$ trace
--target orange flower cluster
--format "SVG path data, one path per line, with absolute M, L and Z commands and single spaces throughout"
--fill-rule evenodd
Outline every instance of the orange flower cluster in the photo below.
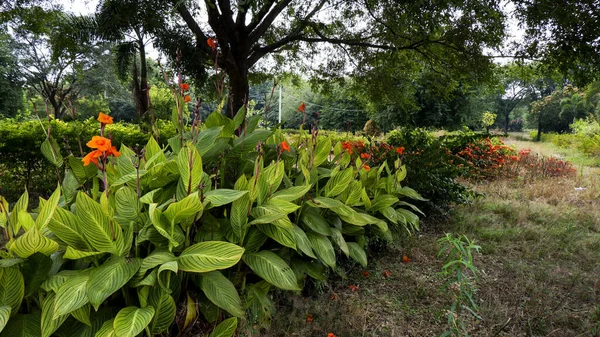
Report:
M 285 151 L 289 152 L 291 151 L 290 147 L 287 142 L 287 141 L 284 140 L 284 141 L 280 143 L 280 149 L 281 149 L 280 151 L 281 153 Z
M 470 178 L 481 179 L 493 179 L 503 175 L 500 171 L 505 169 L 506 165 L 519 160 L 515 149 L 505 145 L 501 140 L 486 138 L 469 144 L 463 149 L 457 153 L 458 157 L 462 158 L 469 168 L 467 176 Z
M 113 146 L 110 139 L 100 136 L 93 136 L 91 140 L 86 144 L 89 147 L 94 150 L 81 159 L 85 167 L 91 163 L 98 164 L 100 158 L 105 159 L 111 155 L 115 157 L 119 157 L 120 155 L 115 146 Z M 102 126 L 106 124 L 112 124 L 113 122 L 112 117 L 100 112 L 98 119 Z
M 361 139 L 356 141 L 343 141 L 341 144 L 343 149 L 351 155 L 353 156 L 352 159 L 360 158 L 369 161 L 364 164 L 379 164 L 389 159 L 392 160 L 396 160 L 398 156 L 404 154 L 404 147 L 398 147 L 396 148 L 384 142 L 375 142 L 369 146 L 365 144 Z
M 218 42 L 217 39 L 212 38 L 208 38 L 207 41 L 208 46 L 214 51 L 216 50 Z
M 529 179 L 533 179 L 543 177 L 569 177 L 576 174 L 576 169 L 570 162 L 556 158 L 543 156 L 542 155 L 532 154 L 530 149 L 524 149 L 519 151 L 518 159 L 513 161 L 512 165 L 509 166 L 507 175 L 515 177 L 520 176 Z
M 339 337 L 333 333 L 329 333 L 328 332 L 327 337 Z
M 297 109 L 297 111 L 302 112 L 304 113 L 306 108 L 306 106 L 304 102 L 303 101 Z

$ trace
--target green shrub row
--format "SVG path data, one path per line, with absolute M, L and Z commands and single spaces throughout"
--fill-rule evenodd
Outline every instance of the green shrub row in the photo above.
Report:
M 23 189 L 27 188 L 31 196 L 49 196 L 56 186 L 58 176 L 53 166 L 45 159 L 40 151 L 40 146 L 46 138 L 48 128 L 50 133 L 60 146 L 63 153 L 82 157 L 82 152 L 86 150 L 85 142 L 98 132 L 98 123 L 92 118 L 82 122 L 65 122 L 57 120 L 47 121 L 32 120 L 19 122 L 11 119 L 0 120 L 0 194 L 12 203 L 16 202 Z M 141 129 L 137 124 L 123 124 L 107 125 L 107 132 L 111 135 L 114 144 L 128 144 L 132 146 L 136 144 L 146 144 L 149 134 Z M 172 123 L 159 121 L 158 126 L 162 132 L 158 142 L 165 145 L 167 140 L 176 133 Z
M 360 159 L 353 160 L 347 148 L 329 138 L 299 137 L 286 139 L 280 130 L 257 130 L 258 119 L 245 119 L 242 111 L 232 119 L 213 112 L 201 126 L 168 139 L 168 146 L 162 146 L 151 137 L 142 150 L 120 145 L 120 156 L 103 141 L 95 142 L 99 152 L 98 164 L 82 165 L 80 157 L 68 154 L 50 138 L 42 144 L 42 151 L 48 160 L 63 169 L 62 183 L 47 200 L 41 198 L 37 209 L 32 212 L 27 191 L 12 208 L 0 197 L 0 224 L 8 242 L 0 257 L 0 337 L 22 335 L 23 330 L 32 336 L 136 336 L 144 332 L 149 336 L 189 335 L 191 328 L 216 326 L 210 337 L 230 337 L 235 333 L 238 318 L 247 318 L 249 325 L 264 325 L 271 319 L 273 305 L 269 292 L 276 288 L 298 292 L 309 279 L 325 280 L 331 271 L 341 273 L 339 259 L 350 259 L 366 268 L 370 242 L 375 239 L 393 240 L 394 236 L 419 229 L 418 209 L 407 200 L 423 200 L 416 191 L 403 185 L 407 172 L 399 159 L 392 165 L 368 166 Z M 245 130 L 239 137 L 236 130 Z

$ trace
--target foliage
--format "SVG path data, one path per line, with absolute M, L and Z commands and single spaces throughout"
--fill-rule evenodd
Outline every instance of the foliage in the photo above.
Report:
M 465 144 L 467 145 L 455 154 L 463 159 L 467 169 L 464 174 L 468 178 L 476 180 L 485 179 L 494 179 L 500 176 L 500 174 L 504 170 L 504 166 L 508 164 L 512 161 L 518 161 L 517 153 L 515 149 L 505 145 L 499 138 L 486 138 Z
M 468 336 L 466 327 L 462 315 L 465 313 L 470 314 L 478 319 L 482 318 L 478 315 L 479 307 L 475 301 L 474 297 L 476 290 L 475 282 L 480 271 L 474 264 L 473 253 L 478 253 L 481 247 L 474 244 L 474 240 L 471 240 L 464 235 L 456 237 L 451 234 L 446 234 L 446 236 L 438 240 L 438 244 L 441 246 L 437 257 L 445 256 L 445 263 L 440 274 L 447 279 L 445 283 L 445 290 L 451 294 L 453 301 L 447 313 L 448 327 L 449 329 L 440 336 L 455 336 L 457 337 Z
M 497 115 L 491 112 L 487 111 L 483 113 L 482 118 L 482 123 L 487 132 L 489 132 L 489 128 L 493 125 L 494 125 Z
M 91 138 L 97 125 L 93 118 L 85 121 L 67 122 L 56 120 L 41 123 L 36 120 L 18 122 L 10 119 L 0 120 L 0 193 L 11 203 L 16 202 L 23 188 L 26 188 L 33 197 L 49 195 L 55 187 L 58 180 L 54 169 L 44 158 L 39 150 L 42 143 L 46 138 L 45 130 L 49 128 L 52 136 L 61 147 L 63 154 L 72 154 L 82 157 L 85 140 Z M 144 144 L 149 136 L 136 125 L 122 123 L 108 126 L 107 131 L 112 137 L 114 144 Z M 163 137 L 159 139 L 160 144 L 166 144 L 168 137 L 174 136 L 175 130 L 170 122 L 158 122 Z M 38 203 L 34 199 L 34 204 Z
M 182 128 L 181 112 L 177 122 L 178 134 L 168 139 L 168 146 L 162 147 L 151 137 L 143 149 L 123 146 L 117 152 L 108 139 L 94 137 L 87 145 L 95 149 L 87 157 L 97 164 L 84 166 L 78 156 L 66 155 L 50 134 L 41 145 L 42 154 L 59 169 L 65 168 L 62 183 L 47 200 L 41 198 L 38 209 L 28 212 L 30 201 L 27 191 L 12 208 L 2 198 L 0 220 L 7 239 L 6 250 L 0 254 L 1 265 L 3 336 L 10 335 L 24 326 L 32 335 L 57 336 L 83 331 L 96 336 L 136 336 L 145 330 L 147 335 L 186 334 L 201 313 L 207 323 L 221 321 L 210 336 L 233 336 L 239 317 L 245 317 L 247 310 L 253 324 L 272 314 L 269 291 L 274 288 L 296 291 L 301 289 L 307 277 L 323 280 L 330 270 L 338 270 L 337 256 L 342 255 L 366 267 L 369 242 L 376 238 L 391 240 L 393 233 L 414 231 L 418 226 L 417 208 L 406 202 L 406 198 L 421 199 L 417 192 L 401 183 L 407 174 L 399 162 L 370 167 L 360 160 L 353 161 L 342 145 L 316 136 L 285 139 L 281 132 L 257 129 L 258 117 L 244 120 L 245 112 L 240 110 L 232 120 L 214 111 L 203 124 Z M 99 128 L 102 137 L 114 127 L 108 118 Z M 233 133 L 244 121 L 247 125 L 239 137 Z
M 20 74 L 16 57 L 14 55 L 14 42 L 6 33 L 1 33 L 0 36 L 0 117 L 14 117 L 22 107 L 22 93 Z
M 370 137 L 376 137 L 380 135 L 381 135 L 381 130 L 376 124 L 373 120 L 368 120 L 365 124 L 363 130 L 366 135 Z
M 425 129 L 421 128 L 402 128 L 390 132 L 387 137 L 387 142 L 391 145 L 397 147 L 404 147 L 403 163 L 406 167 L 408 172 L 407 185 L 419 191 L 426 200 L 420 207 L 427 213 L 445 211 L 452 203 L 464 203 L 469 201 L 473 194 L 469 189 L 457 181 L 464 170 L 457 166 L 460 159 L 449 150 L 459 141 L 450 142 L 455 138 L 450 137 L 446 140 L 438 139 Z

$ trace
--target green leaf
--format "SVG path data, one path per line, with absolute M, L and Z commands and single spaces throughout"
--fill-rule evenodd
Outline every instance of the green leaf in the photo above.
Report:
M 0 332 L 2 332 L 2 331 L 6 326 L 10 317 L 11 311 L 12 311 L 11 307 L 6 305 L 2 305 L 1 307 L 0 305 Z
M 359 263 L 360 263 L 362 267 L 366 268 L 367 266 L 367 257 L 365 252 L 357 243 L 353 242 L 348 242 L 347 244 L 349 249 L 350 257 Z
M 214 304 L 230 313 L 231 315 L 239 317 L 244 317 L 245 313 L 242 307 L 239 295 L 232 282 L 224 276 L 218 271 L 212 271 L 214 272 L 204 273 L 200 275 L 200 287 L 210 301 L 212 301 Z
M 310 232 L 306 234 L 308 238 L 311 243 L 313 249 L 320 260 L 332 268 L 335 268 L 336 262 L 335 256 L 335 252 L 333 246 L 327 237 L 320 234 Z
M 114 330 L 114 320 L 116 319 L 112 319 L 105 321 L 100 328 L 95 334 L 94 337 L 116 337 L 116 334 Z
M 427 201 L 427 199 L 423 198 L 418 192 L 411 188 L 404 186 L 406 187 L 399 188 L 396 192 L 400 195 L 405 196 L 411 198 L 415 200 L 423 201 Z
M 247 194 L 234 201 L 233 200 L 231 211 L 230 222 L 232 229 L 236 236 L 241 238 L 245 233 L 247 228 L 248 218 L 248 210 L 251 204 L 250 198 L 248 194 Z
M 41 147 L 41 151 L 45 158 L 49 160 L 51 163 L 57 167 L 61 167 L 63 163 L 63 158 L 60 152 L 60 148 L 57 143 L 52 137 L 53 136 L 48 135 L 48 136 L 42 144 Z
M 338 246 L 343 253 L 348 257 L 349 255 L 349 249 L 347 244 L 342 234 L 339 230 L 335 228 L 331 228 L 332 234 L 331 238 L 333 239 L 333 240 Z
M 68 315 L 63 315 L 58 317 L 54 320 L 53 313 L 53 309 L 55 297 L 55 294 L 51 292 L 46 297 L 42 305 L 41 326 L 42 337 L 50 337 L 64 322 L 68 317 Z
M 95 165 L 84 166 L 80 158 L 77 158 L 72 155 L 67 156 L 69 166 L 71 170 L 79 182 L 82 183 L 89 179 L 97 175 L 98 169 Z
M 28 192 L 26 189 L 13 208 L 9 218 L 9 225 L 10 231 L 14 236 L 19 232 L 20 226 L 19 215 L 21 211 L 26 212 L 27 210 L 29 198 Z
M 244 248 L 238 246 L 230 243 L 219 241 L 208 241 L 192 245 L 183 251 L 178 258 L 179 265 L 179 269 L 190 272 L 197 272 L 197 273 L 229 268 L 237 263 L 241 258 L 244 252 Z
M 192 325 L 196 321 L 198 314 L 197 306 L 195 301 L 194 300 L 190 295 L 189 293 L 190 292 L 186 293 L 186 313 L 183 328 L 183 330 L 185 330 Z
M 177 247 L 184 242 L 185 238 L 179 226 L 178 227 L 175 223 L 171 223 L 166 217 L 161 210 L 157 208 L 158 204 L 152 203 L 149 208 L 150 219 L 154 227 L 161 235 L 169 240 L 169 249 L 172 249 L 173 247 Z
M 53 217 L 48 225 L 48 227 L 56 237 L 74 249 L 84 250 L 82 249 L 90 248 L 81 234 L 77 224 L 77 219 L 75 215 L 69 211 L 61 208 L 57 208 Z
M 297 226 L 294 225 L 293 230 L 296 242 L 297 247 L 306 255 L 313 258 L 316 258 L 312 249 L 311 244 L 306 234 L 302 229 Z
M 41 325 L 41 319 L 40 314 L 38 311 L 37 313 L 27 314 L 18 314 L 11 318 L 8 322 L 6 326 L 0 335 L 0 337 L 41 337 L 41 331 L 40 329 Z
M 314 159 L 314 167 L 318 167 L 319 166 L 328 159 L 329 156 L 332 149 L 332 145 L 331 140 L 330 138 L 325 138 L 327 139 L 318 142 L 316 148 Z
M 120 254 L 120 244 L 123 240 L 121 228 L 117 223 L 109 219 L 99 204 L 84 193 L 80 191 L 77 197 L 76 217 L 78 222 L 78 228 L 93 248 L 101 252 L 107 252 L 118 255 Z
M 83 306 L 79 308 L 72 312 L 71 313 L 72 316 L 79 321 L 89 326 L 93 325 L 92 324 L 90 320 L 90 313 L 91 305 L 88 303 Z
M 60 286 L 71 276 L 79 274 L 80 270 L 63 270 L 53 275 L 48 278 L 41 284 L 41 288 L 47 292 L 52 291 L 57 293 Z
M 244 254 L 243 261 L 259 276 L 270 283 L 281 289 L 288 290 L 301 290 L 297 283 L 295 274 L 289 266 L 277 255 L 270 251 L 261 251 L 257 253 Z
M 26 258 L 38 252 L 47 255 L 49 255 L 55 252 L 59 249 L 59 245 L 54 241 L 45 237 L 38 232 L 37 227 L 32 230 L 30 230 L 16 239 L 10 246 L 9 251 L 10 251 L 22 258 Z M 24 217 L 20 214 L 20 218 Z
M 150 137 L 145 147 L 145 155 L 146 163 L 144 168 L 147 170 L 153 166 L 160 163 L 165 162 L 166 158 L 160 146 L 153 137 Z
M 0 271 L 0 305 L 5 305 L 11 307 L 11 311 L 13 315 L 17 313 L 21 305 L 25 291 L 24 279 L 18 267 L 14 266 L 15 267 L 1 268 Z
M 46 279 L 52 267 L 52 260 L 48 257 L 40 253 L 36 253 L 28 258 L 22 267 L 22 272 L 25 282 L 25 297 L 33 294 L 37 291 L 40 286 Z
M 149 327 L 152 334 L 159 334 L 167 330 L 175 319 L 176 313 L 176 305 L 174 300 L 168 292 L 161 287 L 152 287 L 148 299 L 148 304 L 155 309 L 155 313 Z
M 257 228 L 251 228 L 245 238 L 245 242 L 244 247 L 246 250 L 246 252 L 254 252 L 258 250 L 266 241 L 269 238 Z
M 62 258 L 66 259 L 75 260 L 87 257 L 99 255 L 104 254 L 104 252 L 90 252 L 77 250 L 69 246 L 68 246 L 65 253 Z
M 213 330 L 209 336 L 210 337 L 232 337 L 234 334 L 237 327 L 238 322 L 237 321 L 237 317 L 232 317 L 227 319 L 222 322 Z
M 53 216 L 58 205 L 61 193 L 60 184 L 51 196 L 41 209 L 36 219 L 35 224 L 38 229 L 42 230 L 47 227 Z
M 266 235 L 279 243 L 284 246 L 289 248 L 296 249 L 296 238 L 293 229 L 293 225 L 289 228 L 282 228 L 274 225 L 268 224 L 258 224 L 257 228 Z
M 178 199 L 182 199 L 186 196 L 197 190 L 197 188 L 201 181 L 202 177 L 202 159 L 195 146 L 191 143 L 187 143 L 187 145 L 181 149 L 178 155 L 177 160 L 180 176 L 180 183 L 184 189 L 182 197 L 178 196 Z
M 379 211 L 385 208 L 390 207 L 396 204 L 399 200 L 398 198 L 392 195 L 386 194 L 381 194 L 372 200 L 372 204 L 369 210 L 378 211 Z
M 336 174 L 330 178 L 325 186 L 324 190 L 327 197 L 334 197 L 340 194 L 347 189 L 353 179 L 353 175 L 354 173 L 353 168 L 348 168 Z
M 311 208 L 307 208 L 301 215 L 301 222 L 313 231 L 322 235 L 328 236 L 332 235 L 330 226 L 326 219 L 322 217 L 319 211 Z
M 87 296 L 90 302 L 97 310 L 101 303 L 115 292 L 122 288 L 135 274 L 139 270 L 141 263 L 141 259 L 137 258 L 116 257 L 103 264 L 99 267 L 91 271 L 87 288 Z
M 143 308 L 131 307 L 127 307 L 119 311 L 113 323 L 114 332 L 117 337 L 135 337 L 147 327 L 151 321 L 155 313 L 154 307 L 148 307 Z
M 119 188 L 115 194 L 115 205 L 116 213 L 121 217 L 129 221 L 137 221 L 139 217 L 139 214 L 141 207 L 137 193 L 130 187 L 125 186 L 120 188 Z
M 248 191 L 241 191 L 229 189 L 217 189 L 205 193 L 204 198 L 204 202 L 210 202 L 209 208 L 217 207 L 231 203 L 248 193 Z
M 166 211 L 162 213 L 170 222 L 172 227 L 173 225 L 178 224 L 187 219 L 202 211 L 203 209 L 203 205 L 197 193 L 189 195 L 183 199 L 177 202 L 171 203 L 168 207 Z
M 291 202 L 296 200 L 306 195 L 312 186 L 313 185 L 305 185 L 303 186 L 295 186 L 285 189 L 279 191 L 273 194 L 271 198 L 272 201 L 275 202 L 275 200 L 282 200 Z
M 58 289 L 55 300 L 53 317 L 56 318 L 70 313 L 89 302 L 86 294 L 86 290 L 89 278 L 89 271 L 85 270 L 69 277 L 67 279 Z

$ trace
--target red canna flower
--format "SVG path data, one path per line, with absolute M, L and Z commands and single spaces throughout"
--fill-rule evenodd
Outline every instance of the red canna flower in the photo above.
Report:
M 311 314 L 307 314 L 306 318 L 306 322 L 308 323 L 312 323 L 313 319 Z
M 304 102 L 302 102 L 298 108 L 297 110 L 304 113 L 305 111 L 306 106 Z
M 184 97 L 184 101 L 185 103 L 189 103 L 191 101 L 191 97 L 189 95 L 185 95 Z
M 185 83 L 184 83 L 180 84 L 180 86 L 181 90 L 185 91 L 189 90 L 190 87 L 189 84 Z
M 351 156 L 353 152 L 351 143 L 349 142 L 342 142 L 342 148 L 347 150 L 350 155 L 351 153 Z
M 368 159 L 372 156 L 370 154 L 366 153 L 361 153 L 360 156 L 362 159 Z
M 287 142 L 287 141 L 283 140 L 285 141 L 281 142 L 280 147 L 281 145 L 281 149 L 282 153 L 284 151 L 290 152 L 291 150 Z
M 404 147 L 397 147 L 395 150 L 397 154 L 402 155 L 405 149 Z
M 371 168 L 369 168 L 371 167 L 365 164 L 362 165 L 362 166 L 365 171 L 368 172 L 369 172 Z
M 216 39 L 212 38 L 208 38 L 207 41 L 208 46 L 212 48 L 210 49 L 214 50 L 212 51 L 216 50 L 218 42 Z
M 339 337 L 333 333 L 329 333 L 328 332 L 327 337 Z
M 405 255 L 404 255 L 402 259 L 403 263 L 407 264 L 408 263 L 410 262 L 410 258 Z

